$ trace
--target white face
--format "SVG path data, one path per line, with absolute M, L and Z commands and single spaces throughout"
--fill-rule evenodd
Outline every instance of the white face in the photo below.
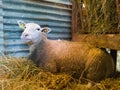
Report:
M 27 23 L 26 25 L 25 23 L 25 28 L 21 36 L 21 38 L 25 43 L 29 43 L 30 42 L 34 43 L 38 42 L 38 39 L 39 41 L 42 37 L 41 27 L 37 24 L 33 23 Z
M 52 30 L 51 29 L 47 27 L 41 28 L 38 24 L 32 23 L 27 23 L 27 24 L 23 22 L 25 21 L 18 20 L 17 22 L 20 28 L 23 29 L 24 29 L 24 30 L 21 36 L 21 39 L 26 43 L 32 42 L 34 44 L 42 40 L 43 36 L 47 35 L 45 34 L 48 33 Z

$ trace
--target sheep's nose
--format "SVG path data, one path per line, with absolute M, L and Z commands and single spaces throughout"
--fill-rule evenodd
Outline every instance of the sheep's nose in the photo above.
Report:
M 23 35 L 26 37 L 29 35 L 27 34 Z
M 22 36 L 22 38 L 25 38 L 29 36 L 29 34 L 25 34 L 25 32 Z

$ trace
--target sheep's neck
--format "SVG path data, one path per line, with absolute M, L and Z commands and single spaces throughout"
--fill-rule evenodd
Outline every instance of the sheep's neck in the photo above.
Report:
M 44 65 L 46 58 L 47 54 L 46 53 L 46 41 L 42 40 L 39 42 L 39 43 L 31 45 L 30 48 L 30 54 L 29 59 L 33 60 L 33 62 L 34 60 L 37 65 L 40 64 L 41 62 L 41 65 L 40 66 Z M 39 62 L 40 62 L 40 63 L 39 63 Z
M 34 48 L 40 47 L 44 47 L 46 42 L 47 40 L 48 42 L 48 39 L 44 37 L 43 36 L 41 40 L 41 38 L 35 43 L 31 43 L 29 44 L 30 48 L 30 52 L 34 52 L 32 51 L 36 49 Z

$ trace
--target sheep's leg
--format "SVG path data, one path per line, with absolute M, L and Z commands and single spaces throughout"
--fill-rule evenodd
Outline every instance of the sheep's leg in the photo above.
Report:
M 86 66 L 86 73 L 85 71 L 86 77 L 86 78 L 91 80 L 94 81 L 99 81 L 109 76 L 113 71 L 113 66 L 112 59 L 108 54 L 101 50 L 96 48 L 94 48 L 90 50 L 87 56 L 88 61 L 87 62 L 85 68 Z
M 100 81 L 100 80 L 105 78 L 106 76 L 106 66 L 103 66 L 105 65 L 101 63 L 103 62 L 94 62 L 94 63 L 90 65 L 86 73 L 86 77 L 88 80 L 95 81 Z
M 58 69 L 56 64 L 56 60 L 49 60 L 51 61 L 46 61 L 45 65 L 43 66 L 44 70 L 54 73 L 58 72 Z

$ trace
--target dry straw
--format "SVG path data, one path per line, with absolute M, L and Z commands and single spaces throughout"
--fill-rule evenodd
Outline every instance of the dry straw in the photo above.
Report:
M 118 19 L 116 5 L 116 0 L 73 0 L 73 2 L 76 2 L 76 10 L 73 11 L 73 13 L 80 12 L 77 15 L 77 23 L 78 21 L 77 27 L 80 27 L 78 28 L 80 33 L 91 33 L 98 34 L 113 33 L 119 33 L 118 26 Z
M 27 60 L 24 58 L 19 58 L 7 57 L 4 57 L 0 58 L 0 90 L 116 90 L 120 89 L 120 78 L 116 79 L 108 79 L 104 80 L 99 83 L 97 83 L 93 82 L 94 85 L 92 87 L 91 84 L 79 84 L 81 83 L 77 80 L 71 77 L 71 76 L 64 73 L 61 73 L 53 74 L 49 72 L 46 72 L 39 68 L 34 65 L 31 61 Z

